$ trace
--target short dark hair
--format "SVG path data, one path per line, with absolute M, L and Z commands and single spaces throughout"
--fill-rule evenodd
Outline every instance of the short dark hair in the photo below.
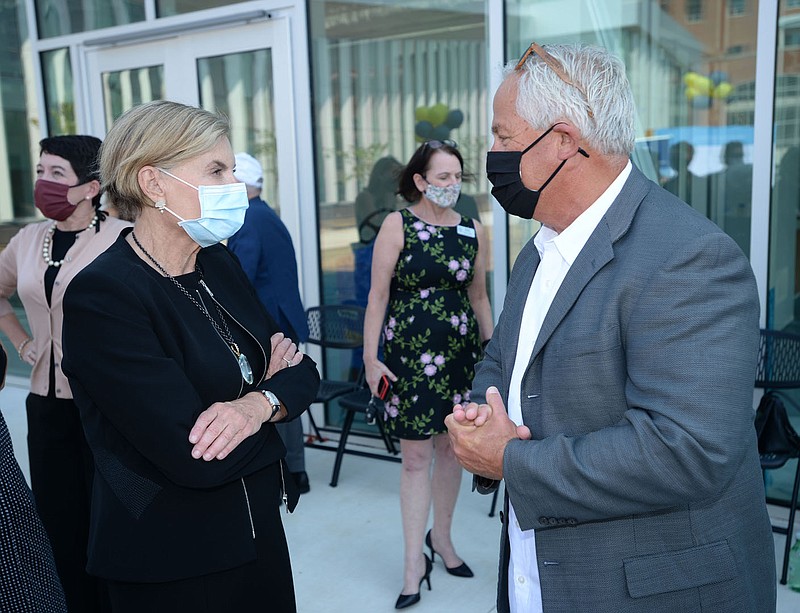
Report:
M 451 154 L 457 158 L 462 168 L 462 181 L 468 181 L 471 176 L 464 174 L 463 158 L 456 146 L 447 142 L 431 141 L 422 144 L 414 153 L 400 175 L 397 193 L 409 203 L 419 202 L 422 194 L 415 185 L 413 178 L 416 173 L 424 177 L 430 165 L 430 160 L 436 151 Z M 436 146 L 431 145 L 436 142 Z
M 40 156 L 45 153 L 58 156 L 68 161 L 79 180 L 79 184 L 83 184 L 93 180 L 99 180 L 98 155 L 102 141 L 94 136 L 84 135 L 65 135 L 45 138 L 39 142 L 40 148 Z

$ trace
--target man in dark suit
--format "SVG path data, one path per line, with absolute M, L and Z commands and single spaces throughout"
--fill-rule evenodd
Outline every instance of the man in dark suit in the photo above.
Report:
M 299 292 L 296 257 L 290 234 L 278 215 L 260 196 L 263 184 L 263 172 L 260 163 L 252 156 L 246 153 L 237 153 L 234 176 L 246 185 L 249 205 L 242 228 L 228 240 L 228 247 L 238 258 L 245 272 L 255 288 L 259 298 L 285 335 L 298 344 L 305 342 L 308 336 L 307 320 Z M 305 466 L 302 423 L 298 419 L 276 425 L 287 449 L 286 462 L 300 492 L 306 493 L 311 489 Z
M 474 379 L 470 405 L 457 405 L 447 421 L 456 454 L 484 493 L 505 479 L 506 493 L 498 595 L 498 612 L 687 613 L 705 611 L 774 612 L 776 587 L 773 541 L 767 515 L 753 423 L 752 393 L 759 333 L 757 289 L 749 263 L 734 241 L 706 218 L 646 178 L 628 159 L 634 145 L 634 102 L 622 62 L 603 49 L 573 45 L 532 46 L 516 67 L 510 64 L 494 100 L 493 145 L 486 163 L 495 196 L 508 213 L 542 221 L 542 229 L 521 251 L 511 275 L 502 314 Z

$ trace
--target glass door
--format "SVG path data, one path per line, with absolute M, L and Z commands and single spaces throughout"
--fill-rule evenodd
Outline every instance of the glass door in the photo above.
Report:
M 165 99 L 197 106 L 226 115 L 231 122 L 231 141 L 235 152 L 245 151 L 255 156 L 264 168 L 264 188 L 262 197 L 278 210 L 285 209 L 284 221 L 294 237 L 299 229 L 295 188 L 294 123 L 287 19 L 275 19 L 268 22 L 204 32 L 192 32 L 150 42 L 87 50 L 85 60 L 87 79 L 87 121 L 92 133 L 102 137 L 116 118 L 133 106 L 154 100 Z M 276 89 L 273 85 L 276 81 L 283 85 Z

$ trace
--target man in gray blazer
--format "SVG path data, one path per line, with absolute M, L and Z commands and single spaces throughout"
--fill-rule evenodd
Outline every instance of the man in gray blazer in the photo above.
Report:
M 532 46 L 517 66 L 510 65 L 494 100 L 493 147 L 487 158 L 487 172 L 496 198 L 509 213 L 542 221 L 542 229 L 522 250 L 512 272 L 503 311 L 483 360 L 476 368 L 470 405 L 457 405 L 447 421 L 456 454 L 484 493 L 505 479 L 507 493 L 500 561 L 498 612 L 534 612 L 767 612 L 775 610 L 776 584 L 772 535 L 766 509 L 753 424 L 752 396 L 759 331 L 757 290 L 749 263 L 734 241 L 700 214 L 644 177 L 628 160 L 634 144 L 634 102 L 622 63 L 605 50 L 571 45 Z

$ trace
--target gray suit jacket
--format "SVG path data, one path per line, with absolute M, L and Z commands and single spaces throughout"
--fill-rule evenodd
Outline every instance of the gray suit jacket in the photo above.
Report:
M 509 442 L 504 455 L 505 486 L 523 530 L 535 529 L 544 612 L 774 612 L 776 584 L 772 534 L 766 509 L 753 424 L 752 396 L 759 334 L 757 290 L 749 263 L 735 243 L 716 226 L 634 169 L 621 192 L 571 267 L 544 321 L 521 386 L 522 415 L 535 440 Z M 483 402 L 487 386 L 496 385 L 507 400 L 523 309 L 540 257 L 531 239 L 519 255 L 511 276 L 504 307 L 484 360 L 477 366 L 472 399 Z M 497 611 L 507 612 L 507 532 L 503 530 Z

